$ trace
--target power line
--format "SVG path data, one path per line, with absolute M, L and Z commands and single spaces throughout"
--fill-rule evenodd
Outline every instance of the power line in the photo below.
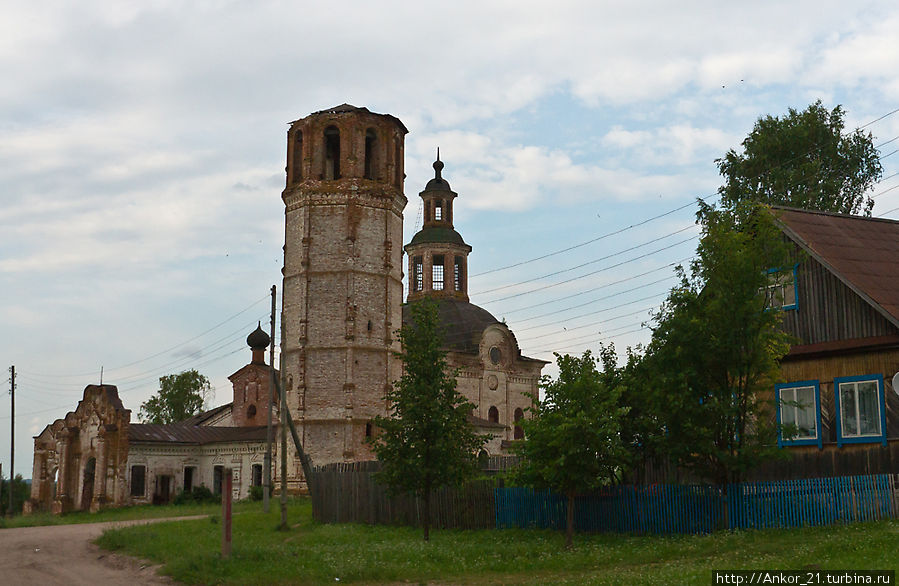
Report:
M 526 322 L 541 318 L 547 317 L 596 303 L 596 302 L 608 299 L 645 288 L 649 286 L 671 280 L 676 275 L 669 275 L 661 279 L 636 287 L 624 290 L 576 305 L 519 320 L 516 323 Z M 516 328 L 518 332 L 529 330 L 539 326 L 531 326 L 527 328 Z
M 268 300 L 270 295 L 266 295 L 230 317 L 210 328 L 185 341 L 146 357 L 123 365 L 106 370 L 107 373 L 111 371 L 120 370 L 146 361 L 176 349 L 189 343 L 205 335 L 231 321 L 254 307 L 264 300 Z M 53 378 L 70 378 L 96 375 L 96 370 L 91 372 L 72 374 L 58 374 L 54 375 L 48 374 L 35 374 L 35 376 L 41 376 Z
M 526 291 L 487 301 L 482 303 L 487 304 L 518 297 L 540 291 L 555 287 L 588 277 L 635 261 L 640 260 L 699 238 L 697 235 L 670 245 L 620 262 L 582 275 Z
M 504 316 L 525 310 L 530 309 L 576 297 L 603 289 L 657 272 L 669 268 L 671 268 L 692 260 L 695 256 L 691 256 L 680 260 L 672 262 L 645 272 L 602 285 L 580 292 L 518 308 L 503 313 Z M 647 284 L 648 285 L 655 284 L 655 282 Z
M 624 314 L 613 317 L 566 329 L 567 332 L 572 332 L 586 328 L 596 326 L 614 320 L 639 314 L 652 309 L 654 307 L 647 307 L 632 313 Z M 651 295 L 628 303 L 598 311 L 594 313 L 602 313 L 615 309 L 667 295 L 667 292 L 659 294 Z M 531 337 L 521 340 L 526 342 L 544 338 L 555 335 L 560 335 L 562 332 L 555 331 Z
M 639 244 L 599 258 L 568 268 L 557 271 L 516 283 L 509 284 L 482 291 L 475 293 L 477 295 L 482 295 L 509 288 L 554 276 L 568 272 L 603 261 L 640 248 L 697 227 L 694 223 L 678 230 Z
M 579 248 L 643 225 L 689 207 L 695 205 L 696 199 L 688 203 L 669 211 L 636 223 L 630 225 L 624 228 L 608 233 L 587 241 L 547 254 L 527 260 L 482 272 L 468 276 L 474 278 L 538 261 Z M 704 201 L 719 194 L 715 193 L 701 198 Z

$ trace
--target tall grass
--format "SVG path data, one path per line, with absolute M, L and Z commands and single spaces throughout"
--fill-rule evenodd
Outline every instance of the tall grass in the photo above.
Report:
M 420 530 L 412 528 L 356 525 L 323 525 L 312 523 L 310 502 L 300 499 L 289 506 L 290 531 L 280 533 L 278 506 L 265 515 L 259 503 L 249 503 L 233 520 L 233 552 L 228 560 L 219 559 L 221 528 L 218 518 L 125 528 L 107 532 L 98 542 L 103 547 L 164 563 L 164 572 L 183 582 L 210 584 L 314 584 L 448 581 L 454 583 L 495 584 L 712 584 L 714 570 L 749 569 L 896 569 L 899 564 L 899 548 L 894 547 L 899 535 L 899 522 L 892 521 L 844 526 L 774 531 L 723 533 L 703 536 L 659 537 L 608 535 L 576 535 L 574 549 L 566 552 L 562 533 L 537 530 L 434 531 L 429 544 L 422 541 Z

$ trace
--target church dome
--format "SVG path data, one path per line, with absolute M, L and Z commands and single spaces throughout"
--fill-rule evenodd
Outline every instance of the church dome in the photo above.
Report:
M 426 226 L 417 232 L 407 246 L 412 246 L 420 244 L 430 244 L 445 243 L 468 247 L 464 241 L 461 235 L 454 229 L 450 227 L 438 226 Z
M 441 172 L 444 167 L 444 163 L 439 158 L 439 148 L 438 150 L 437 160 L 432 165 L 435 171 L 435 177 L 433 178 L 427 183 L 424 191 L 452 191 L 448 182 L 442 178 Z
M 250 348 L 255 350 L 260 349 L 264 349 L 268 347 L 271 341 L 270 337 L 261 327 L 261 323 L 260 321 L 256 329 L 247 337 L 247 343 Z
M 444 330 L 444 347 L 450 350 L 469 353 L 477 353 L 484 330 L 491 325 L 500 323 L 495 317 L 486 310 L 467 301 L 455 298 L 436 298 L 439 320 Z M 412 323 L 411 316 L 411 307 L 408 303 L 403 305 L 403 324 L 408 325 Z

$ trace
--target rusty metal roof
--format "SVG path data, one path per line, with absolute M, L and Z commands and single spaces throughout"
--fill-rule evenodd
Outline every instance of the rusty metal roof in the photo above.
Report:
M 213 418 L 226 411 L 230 411 L 234 402 L 230 402 L 225 404 L 200 413 L 177 423 L 180 425 L 186 425 L 195 426 L 204 425 L 206 421 Z
M 893 324 L 899 327 L 899 221 L 887 219 L 865 217 L 773 206 L 772 211 L 785 234 Z
M 177 423 L 175 424 L 130 424 L 128 436 L 129 441 L 135 443 L 159 443 L 200 445 L 214 443 L 249 441 L 266 441 L 266 426 L 239 427 L 199 426 Z

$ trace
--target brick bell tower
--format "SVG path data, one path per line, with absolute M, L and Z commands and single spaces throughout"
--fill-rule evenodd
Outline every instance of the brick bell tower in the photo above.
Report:
M 315 464 L 372 459 L 364 439 L 372 433 L 371 418 L 386 413 L 385 390 L 400 374 L 401 364 L 391 354 L 400 348 L 393 334 L 402 324 L 402 213 L 405 206 L 403 157 L 405 126 L 396 117 L 345 104 L 293 121 L 288 131 L 286 187 L 282 195 L 286 217 L 282 297 L 282 364 L 288 404 L 305 449 Z M 301 488 L 299 462 L 290 462 L 291 491 Z
M 419 194 L 423 201 L 424 219 L 422 228 L 404 248 L 408 256 L 410 280 L 408 299 L 410 303 L 424 297 L 451 298 L 468 302 L 467 271 L 468 254 L 473 250 L 453 227 L 453 203 L 457 195 L 442 176 L 444 165 L 437 150 L 437 158 L 433 165 L 435 177 L 428 182 L 424 190 Z

